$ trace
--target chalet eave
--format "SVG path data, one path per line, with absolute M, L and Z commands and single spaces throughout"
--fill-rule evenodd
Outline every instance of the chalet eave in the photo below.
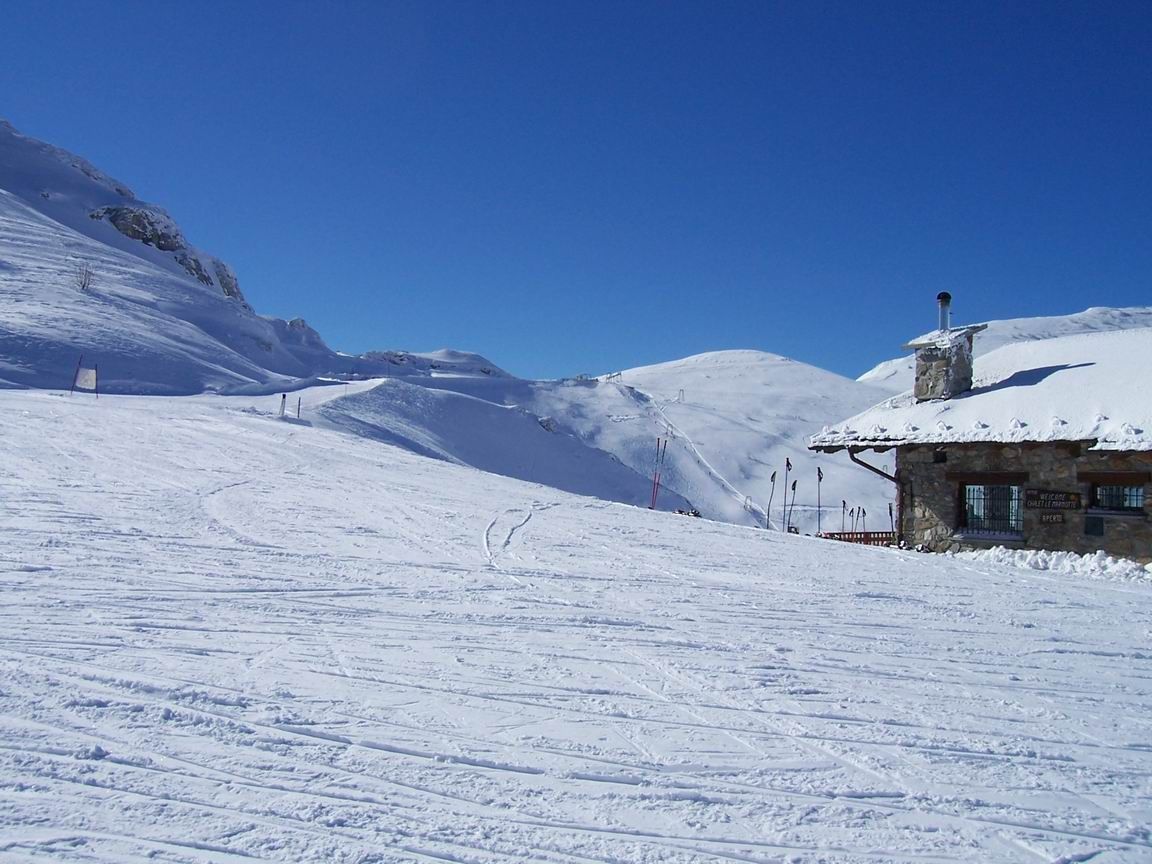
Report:
M 1087 451 L 1106 452 L 1152 452 L 1152 448 L 1147 441 L 1117 441 L 1090 438 L 1080 439 L 1055 438 L 1037 439 L 1006 438 L 1002 439 L 980 438 L 976 439 L 893 439 L 877 441 L 827 442 L 813 442 L 808 445 L 809 450 L 830 454 L 847 450 L 850 454 L 872 451 L 882 453 L 894 448 L 905 447 L 961 447 L 986 446 L 1049 447 L 1054 446 L 1079 447 Z
M 864 442 L 856 444 L 809 444 L 808 449 L 813 451 L 827 453 L 836 453 L 846 449 L 849 453 L 859 453 L 868 451 L 885 452 L 895 447 L 902 446 L 904 442 L 897 441 L 893 442 Z

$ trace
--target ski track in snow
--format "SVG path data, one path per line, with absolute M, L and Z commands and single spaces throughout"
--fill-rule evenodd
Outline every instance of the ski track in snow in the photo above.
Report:
M 1076 576 L 819 541 L 607 504 L 435 461 L 323 427 L 297 427 L 240 407 L 240 398 L 72 398 L 50 393 L 3 393 L 0 437 L 0 861 L 91 862 L 677 862 L 1136 862 L 1152 860 L 1152 590 L 1147 584 L 1082 582 Z

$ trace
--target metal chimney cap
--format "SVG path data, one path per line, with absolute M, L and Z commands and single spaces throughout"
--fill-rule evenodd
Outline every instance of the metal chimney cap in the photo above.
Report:
M 936 298 L 939 302 L 947 303 L 952 300 L 952 296 L 949 292 L 945 291 L 939 293 Z

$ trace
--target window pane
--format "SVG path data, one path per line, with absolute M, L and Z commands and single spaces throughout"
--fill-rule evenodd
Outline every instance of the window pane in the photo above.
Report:
M 1106 509 L 1142 509 L 1144 505 L 1144 486 L 1140 485 L 1127 486 L 1115 485 L 1101 485 L 1095 487 L 1094 506 Z
M 970 532 L 1009 533 L 1020 533 L 1022 529 L 1021 486 L 985 486 L 965 485 L 964 490 L 964 505 L 965 509 L 963 527 Z

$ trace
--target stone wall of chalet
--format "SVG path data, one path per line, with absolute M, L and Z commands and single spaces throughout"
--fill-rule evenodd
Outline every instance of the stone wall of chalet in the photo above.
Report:
M 1152 452 L 1100 452 L 1088 450 L 1090 443 L 1060 442 L 1051 444 L 912 446 L 898 447 L 897 462 L 900 484 L 900 529 L 906 543 L 939 552 L 1000 546 L 1074 551 L 1081 554 L 1099 551 L 1147 562 L 1152 557 L 1152 484 L 1145 484 L 1144 512 L 1121 514 L 1091 509 L 1091 481 L 1084 476 L 1094 474 L 1148 474 L 1152 469 Z M 1023 508 L 1022 536 L 1015 540 L 998 537 L 975 537 L 958 528 L 961 512 L 961 484 L 978 482 L 980 476 L 991 477 L 990 483 L 1005 482 L 1022 486 L 1024 490 L 1081 494 L 1081 506 L 1077 509 Z

